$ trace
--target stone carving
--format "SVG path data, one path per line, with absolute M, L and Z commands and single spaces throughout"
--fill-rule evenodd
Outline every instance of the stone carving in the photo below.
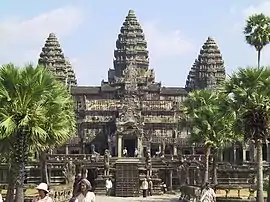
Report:
M 180 161 L 180 165 L 177 168 L 177 173 L 180 185 L 181 186 L 188 184 L 189 184 L 189 169 L 187 164 L 181 159 Z
M 76 79 L 74 71 L 70 64 L 65 57 L 57 38 L 54 33 L 50 33 L 40 54 L 40 57 L 38 61 L 39 64 L 44 66 L 45 67 L 54 74 L 57 78 L 58 79 L 64 83 L 70 85 L 76 85 L 77 83 L 77 79 Z
M 110 166 L 110 153 L 108 149 L 105 150 L 104 159 L 104 176 L 109 176 Z
M 147 177 L 151 177 L 152 175 L 152 166 L 151 157 L 151 153 L 149 149 L 148 148 L 146 155 L 146 175 Z
M 195 62 L 188 75 L 186 83 L 186 89 L 190 91 L 191 90 L 201 89 L 206 88 L 210 88 L 214 87 L 224 81 L 226 76 L 225 72 L 224 61 L 223 61 L 221 53 L 215 41 L 210 36 L 203 45 L 197 60 L 195 60 Z
M 70 161 L 66 163 L 64 167 L 63 173 L 65 177 L 65 182 L 67 185 L 71 185 L 72 183 L 72 186 L 75 180 L 76 171 L 76 167 L 72 161 Z
M 91 144 L 91 162 L 97 162 L 99 158 L 100 154 L 99 153 L 95 151 L 95 145 L 93 144 Z

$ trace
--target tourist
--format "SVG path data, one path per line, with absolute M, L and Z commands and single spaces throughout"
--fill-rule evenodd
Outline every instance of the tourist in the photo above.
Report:
M 76 198 L 75 202 L 95 202 L 95 196 L 94 192 L 91 191 L 92 187 L 91 188 L 91 183 L 86 179 L 82 179 L 80 183 L 80 187 L 79 194 Z
M 126 146 L 123 150 L 123 156 L 126 157 L 127 157 L 127 150 Z
M 134 157 L 138 157 L 138 150 L 139 149 L 135 148 L 134 153 Z
M 112 182 L 110 178 L 109 178 L 107 179 L 106 180 L 106 186 L 105 184 L 106 188 L 106 195 L 109 196 L 111 195 L 111 191 L 113 184 L 112 186 Z
M 48 196 L 49 191 L 48 189 L 48 185 L 45 183 L 41 183 L 37 186 L 36 190 L 37 188 L 39 196 L 33 201 L 37 202 L 53 202 L 52 198 Z
M 142 183 L 143 197 L 147 197 L 148 186 L 148 182 L 146 178 L 145 178 Z
M 148 190 L 149 196 L 152 196 L 153 184 L 152 180 L 150 179 L 152 178 L 149 178 L 148 183 Z
M 73 197 L 77 195 L 78 193 L 78 187 L 79 189 L 78 185 L 81 180 L 82 180 L 82 176 L 81 173 L 78 173 L 78 174 L 75 179 L 73 186 Z
M 2 190 L 0 188 L 0 202 L 3 202 L 2 194 Z
M 203 202 L 216 202 L 216 195 L 214 190 L 210 187 L 210 183 L 208 182 L 206 182 L 204 188 L 201 193 L 201 196 L 200 201 Z
M 167 188 L 166 183 L 162 182 L 161 185 L 161 187 L 163 191 L 163 193 L 166 193 L 167 192 Z

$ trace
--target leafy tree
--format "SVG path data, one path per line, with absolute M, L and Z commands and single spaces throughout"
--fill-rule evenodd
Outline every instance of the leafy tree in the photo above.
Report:
M 250 140 L 254 141 L 257 149 L 257 201 L 261 202 L 265 200 L 263 200 L 263 174 L 262 151 L 262 145 L 264 141 L 268 138 L 270 113 L 270 68 L 260 67 L 262 68 L 251 68 L 241 69 L 232 75 L 225 85 L 225 90 L 230 96 L 229 104 L 236 113 L 237 120 L 236 124 L 237 132 L 242 134 L 246 140 Z
M 33 65 L 29 64 L 20 69 L 12 64 L 2 66 L 0 70 L 0 101 L 1 105 L 0 112 L 0 143 L 8 140 L 10 148 L 9 149 L 12 154 L 18 169 L 19 177 L 15 202 L 22 202 L 24 198 L 23 193 L 25 170 L 25 165 L 27 161 L 29 151 L 35 151 L 41 148 L 45 149 L 52 146 L 62 144 L 72 137 L 75 131 L 75 124 L 76 122 L 73 101 L 67 87 L 57 81 L 53 75 L 41 66 L 34 67 Z
M 191 123 L 192 130 L 190 140 L 192 142 L 199 143 L 203 143 L 205 148 L 205 166 L 204 183 L 209 180 L 209 158 L 211 149 L 216 150 L 223 146 L 227 143 L 232 142 L 234 138 L 234 134 L 231 129 L 233 123 L 234 117 L 232 113 L 225 113 L 224 108 L 224 100 L 226 99 L 225 95 L 217 91 L 211 90 L 198 90 L 190 93 L 185 101 L 184 100 L 183 107 L 184 112 Z M 216 183 L 216 179 L 214 179 L 214 183 Z M 216 178 L 216 175 L 213 176 Z
M 244 33 L 245 37 L 247 43 L 254 47 L 258 53 L 258 57 L 257 59 L 258 65 L 258 69 L 260 66 L 261 52 L 264 47 L 270 42 L 270 17 L 264 15 L 265 14 L 259 14 L 251 15 L 246 21 L 246 25 L 244 29 Z

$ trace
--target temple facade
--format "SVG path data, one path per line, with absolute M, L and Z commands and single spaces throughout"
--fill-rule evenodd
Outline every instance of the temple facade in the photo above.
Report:
M 210 88 L 214 87 L 225 79 L 225 68 L 219 48 L 213 39 L 210 36 L 203 45 L 198 56 L 188 75 L 185 87 L 166 87 L 155 80 L 154 70 L 149 68 L 149 53 L 147 47 L 147 42 L 142 28 L 133 10 L 129 10 L 116 41 L 116 48 L 114 51 L 113 69 L 108 69 L 108 77 L 106 81 L 102 80 L 100 86 L 77 86 L 77 82 L 74 71 L 62 52 L 60 45 L 54 34 L 50 34 L 41 52 L 39 62 L 53 72 L 62 81 L 71 86 L 71 92 L 76 103 L 76 108 L 78 123 L 77 135 L 67 144 L 65 148 L 58 149 L 57 153 L 74 154 L 88 154 L 94 151 L 103 154 L 105 149 L 109 149 L 112 156 L 116 156 L 121 157 L 123 149 L 126 148 L 129 156 L 133 156 L 135 149 L 138 150 L 140 156 L 143 156 L 147 149 L 150 149 L 152 155 L 158 154 L 165 155 L 177 155 L 177 153 L 192 154 L 192 146 L 187 144 L 187 140 L 190 129 L 181 122 L 181 103 L 190 91 L 195 89 Z M 197 145 L 197 153 L 203 153 L 202 149 Z

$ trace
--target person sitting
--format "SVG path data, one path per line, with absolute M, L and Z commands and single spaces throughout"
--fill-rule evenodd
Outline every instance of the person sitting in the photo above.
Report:
M 76 198 L 75 202 L 95 202 L 95 196 L 94 192 L 91 191 L 92 189 L 91 183 L 86 179 L 82 179 L 80 183 L 80 187 L 79 194 Z

